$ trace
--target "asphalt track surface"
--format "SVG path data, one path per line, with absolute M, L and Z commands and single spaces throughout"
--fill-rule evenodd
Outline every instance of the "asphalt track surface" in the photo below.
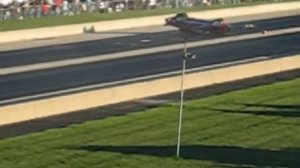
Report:
M 30 133 L 41 132 L 47 130 L 51 128 L 62 128 L 74 124 L 80 124 L 89 121 L 97 120 L 102 119 L 107 117 L 125 115 L 129 113 L 145 111 L 145 109 L 154 108 L 166 104 L 171 103 L 178 102 L 180 98 L 180 92 L 165 95 L 161 95 L 145 99 L 135 100 L 128 102 L 116 104 L 70 113 L 27 121 L 8 125 L 0 126 L 0 140 L 12 137 L 24 135 Z M 208 96 L 222 94 L 231 91 L 236 90 L 245 89 L 257 86 L 270 84 L 275 83 L 281 81 L 288 81 L 300 77 L 300 69 L 291 71 L 259 77 L 226 83 L 219 84 L 202 88 L 194 89 L 185 91 L 185 101 L 188 100 L 203 98 Z
M 181 60 L 182 52 L 180 50 L 148 55 L 147 57 L 138 57 L 114 60 L 73 66 L 16 74 L 1 76 L 0 81 L 0 101 L 25 96 L 61 90 L 94 84 L 102 83 L 161 73 L 179 70 L 181 67 Z M 171 44 L 177 43 L 182 41 L 182 34 L 177 31 L 172 30 L 159 33 L 137 33 L 132 36 L 119 37 L 110 39 L 98 40 L 68 44 L 50 46 L 31 49 L 23 49 L 15 51 L 10 51 L 0 52 L 0 67 L 6 67 L 37 63 L 50 61 L 92 56 L 107 53 L 131 50 Z M 264 56 L 281 56 L 290 53 L 299 53 L 300 49 L 300 37 L 298 32 L 293 34 L 271 37 L 265 36 L 255 39 L 194 48 L 188 49 L 197 55 L 197 59 L 188 63 L 188 68 L 210 65 Z M 233 24 L 233 32 L 231 35 L 243 34 L 265 30 L 273 30 L 300 26 L 300 16 L 290 16 L 281 18 L 250 22 L 257 27 L 254 29 L 244 29 L 243 27 L 247 22 Z M 200 39 L 219 38 L 208 36 L 194 36 L 189 38 L 189 41 L 197 41 Z M 150 39 L 151 43 L 140 43 L 141 39 Z
M 87 57 L 97 55 L 130 50 L 146 48 L 152 47 L 172 44 L 182 42 L 183 35 L 176 30 L 171 29 L 171 31 L 167 31 L 155 33 L 150 33 L 136 32 L 131 36 L 108 39 L 101 40 L 95 40 L 87 42 L 73 43 L 71 44 L 57 45 L 32 49 L 27 49 L 16 51 L 0 52 L 0 67 L 6 67 L 50 61 L 68 59 L 72 58 Z M 256 21 L 250 21 L 235 23 L 232 24 L 233 33 L 227 36 L 233 35 L 246 34 L 264 30 L 265 29 L 271 31 L 273 30 L 300 26 L 300 16 L 291 16 L 287 17 L 264 20 Z M 189 36 L 189 41 L 196 41 L 215 38 L 218 38 L 219 36 L 214 37 L 210 36 L 198 36 L 191 35 L 195 37 Z M 244 25 L 248 23 L 252 23 L 257 27 L 254 29 L 244 29 Z M 141 40 L 146 40 L 148 39 L 152 41 L 149 43 L 142 43 Z M 118 33 L 129 33 L 125 31 L 126 32 L 115 32 Z

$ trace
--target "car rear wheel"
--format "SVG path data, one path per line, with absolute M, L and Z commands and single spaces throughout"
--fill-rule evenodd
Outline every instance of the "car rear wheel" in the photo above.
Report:
M 212 24 L 213 27 L 218 28 L 221 24 L 221 22 L 219 21 L 213 21 Z

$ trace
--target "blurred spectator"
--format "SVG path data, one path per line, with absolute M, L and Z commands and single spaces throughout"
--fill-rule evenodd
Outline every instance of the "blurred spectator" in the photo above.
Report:
M 203 0 L 202 2 L 203 4 L 208 6 L 212 5 L 212 0 Z
M 87 7 L 86 3 L 80 3 L 80 8 L 81 6 L 80 10 L 83 12 L 87 12 Z
M 49 14 L 49 10 L 50 6 L 49 5 L 46 1 L 42 1 L 42 5 L 41 9 L 42 11 L 42 15 L 45 16 Z
M 118 12 L 122 12 L 125 8 L 125 7 L 124 3 L 117 3 L 115 7 L 115 11 Z
M 0 0 L 0 9 L 1 7 L 0 16 L 1 14 L 0 19 L 2 20 L 6 20 L 10 18 L 11 18 L 12 14 L 10 10 L 9 9 L 11 4 L 12 6 L 13 1 L 11 0 Z
M 80 15 L 80 0 L 73 0 L 72 5 L 72 11 L 73 13 L 78 15 L 79 13 Z
M 62 7 L 62 11 L 63 15 L 71 15 L 71 11 L 69 9 L 69 4 L 67 0 L 64 0 L 63 3 Z
M 29 3 L 29 9 L 28 13 L 30 14 L 28 14 L 30 18 L 35 17 L 40 17 L 41 15 L 41 1 L 39 0 L 30 0 Z
M 155 0 L 150 0 L 149 3 L 149 8 L 152 9 L 156 9 L 157 5 L 157 1 Z
M 166 8 L 175 7 L 175 0 L 0 0 L 0 21 L 10 19 L 18 19 L 38 17 L 42 16 L 55 15 L 68 15 L 79 14 L 83 11 L 84 12 L 98 12 L 102 13 L 107 12 L 121 12 L 125 10 L 132 10 L 139 9 L 137 10 L 145 9 L 143 10 L 149 9 Z M 197 5 L 202 5 L 223 4 L 232 4 L 253 1 L 251 0 L 179 0 L 180 4 L 180 7 L 189 7 Z M 269 0 L 272 1 L 277 1 L 275 0 Z
M 57 14 L 61 14 L 61 13 L 63 2 L 62 0 L 55 0 L 55 13 Z
M 22 14 L 20 18 L 18 19 L 23 19 L 25 17 L 29 17 L 30 6 L 29 1 L 24 1 L 23 5 L 22 6 Z
M 0 8 L 6 8 L 13 3 L 13 0 L 0 0 Z
M 100 0 L 102 1 L 99 1 L 99 8 L 98 9 L 100 13 L 104 13 L 105 11 L 105 5 L 104 1 Z
M 139 9 L 147 9 L 147 4 L 146 0 L 141 0 L 141 2 L 139 6 Z

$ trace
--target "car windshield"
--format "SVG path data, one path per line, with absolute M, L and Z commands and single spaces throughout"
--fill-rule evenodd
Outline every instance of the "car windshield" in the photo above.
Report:
M 176 21 L 181 22 L 186 21 L 188 17 L 187 14 L 183 13 L 179 13 L 181 14 L 177 14 L 176 17 Z

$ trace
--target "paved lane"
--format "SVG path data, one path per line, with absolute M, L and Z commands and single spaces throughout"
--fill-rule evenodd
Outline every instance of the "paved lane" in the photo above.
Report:
M 7 51 L 17 50 L 28 49 L 58 45 L 75 43 L 107 39 L 111 38 L 115 38 L 128 36 L 132 36 L 137 34 L 146 33 L 164 32 L 167 31 L 176 30 L 169 27 L 155 26 L 150 27 L 142 27 L 138 28 L 121 30 L 111 31 L 99 33 L 86 33 L 75 35 L 62 37 L 43 39 L 37 39 L 28 41 L 24 41 L 5 43 L 1 43 L 0 48 L 0 52 Z M 292 11 L 278 12 L 274 12 L 265 14 L 249 15 L 241 17 L 235 17 L 223 18 L 228 22 L 234 23 L 248 21 L 252 20 L 254 21 L 270 19 L 275 18 L 279 18 L 300 15 L 300 10 L 290 10 Z
M 108 61 L 98 63 L 81 65 L 40 71 L 28 73 L 3 76 L 0 79 L 0 100 L 5 100 L 22 96 L 48 92 L 87 85 L 114 81 L 152 74 L 160 73 L 177 70 L 181 69 L 181 53 L 178 51 L 171 51 L 173 52 L 168 52 L 156 54 L 146 57 L 140 57 Z M 283 54 L 291 52 L 300 52 L 300 37 L 298 33 L 281 36 L 267 37 L 258 39 L 202 47 L 189 49 L 198 55 L 197 60 L 188 63 L 188 68 L 214 64 L 264 56 L 270 56 Z
M 128 32 L 132 34 L 132 35 L 107 39 L 101 39 L 84 42 L 57 45 L 51 46 L 32 49 L 26 49 L 15 51 L 0 52 L 0 68 L 20 65 L 45 62 L 51 61 L 93 56 L 107 53 L 124 51 L 151 47 L 172 44 L 182 41 L 182 33 L 179 33 L 178 31 L 171 28 L 159 27 L 153 27 L 153 29 L 158 30 L 163 30 L 163 32 Z M 235 35 L 248 33 L 262 31 L 263 29 L 272 30 L 290 27 L 300 26 L 300 16 L 288 16 L 280 18 L 264 20 L 254 21 L 249 21 L 234 23 L 232 24 L 233 28 L 233 31 L 231 35 Z M 196 36 L 192 38 L 191 37 L 190 41 L 197 41 L 201 39 L 217 38 L 218 37 L 204 36 Z M 244 25 L 247 23 L 252 23 L 257 27 L 254 29 L 244 29 Z M 141 39 L 149 39 L 152 41 L 149 43 L 141 43 Z M 243 20 L 240 18 L 230 19 L 231 22 L 239 21 Z M 129 33 L 127 32 L 123 32 L 124 34 Z M 123 33 L 121 32 L 114 32 L 117 33 Z

